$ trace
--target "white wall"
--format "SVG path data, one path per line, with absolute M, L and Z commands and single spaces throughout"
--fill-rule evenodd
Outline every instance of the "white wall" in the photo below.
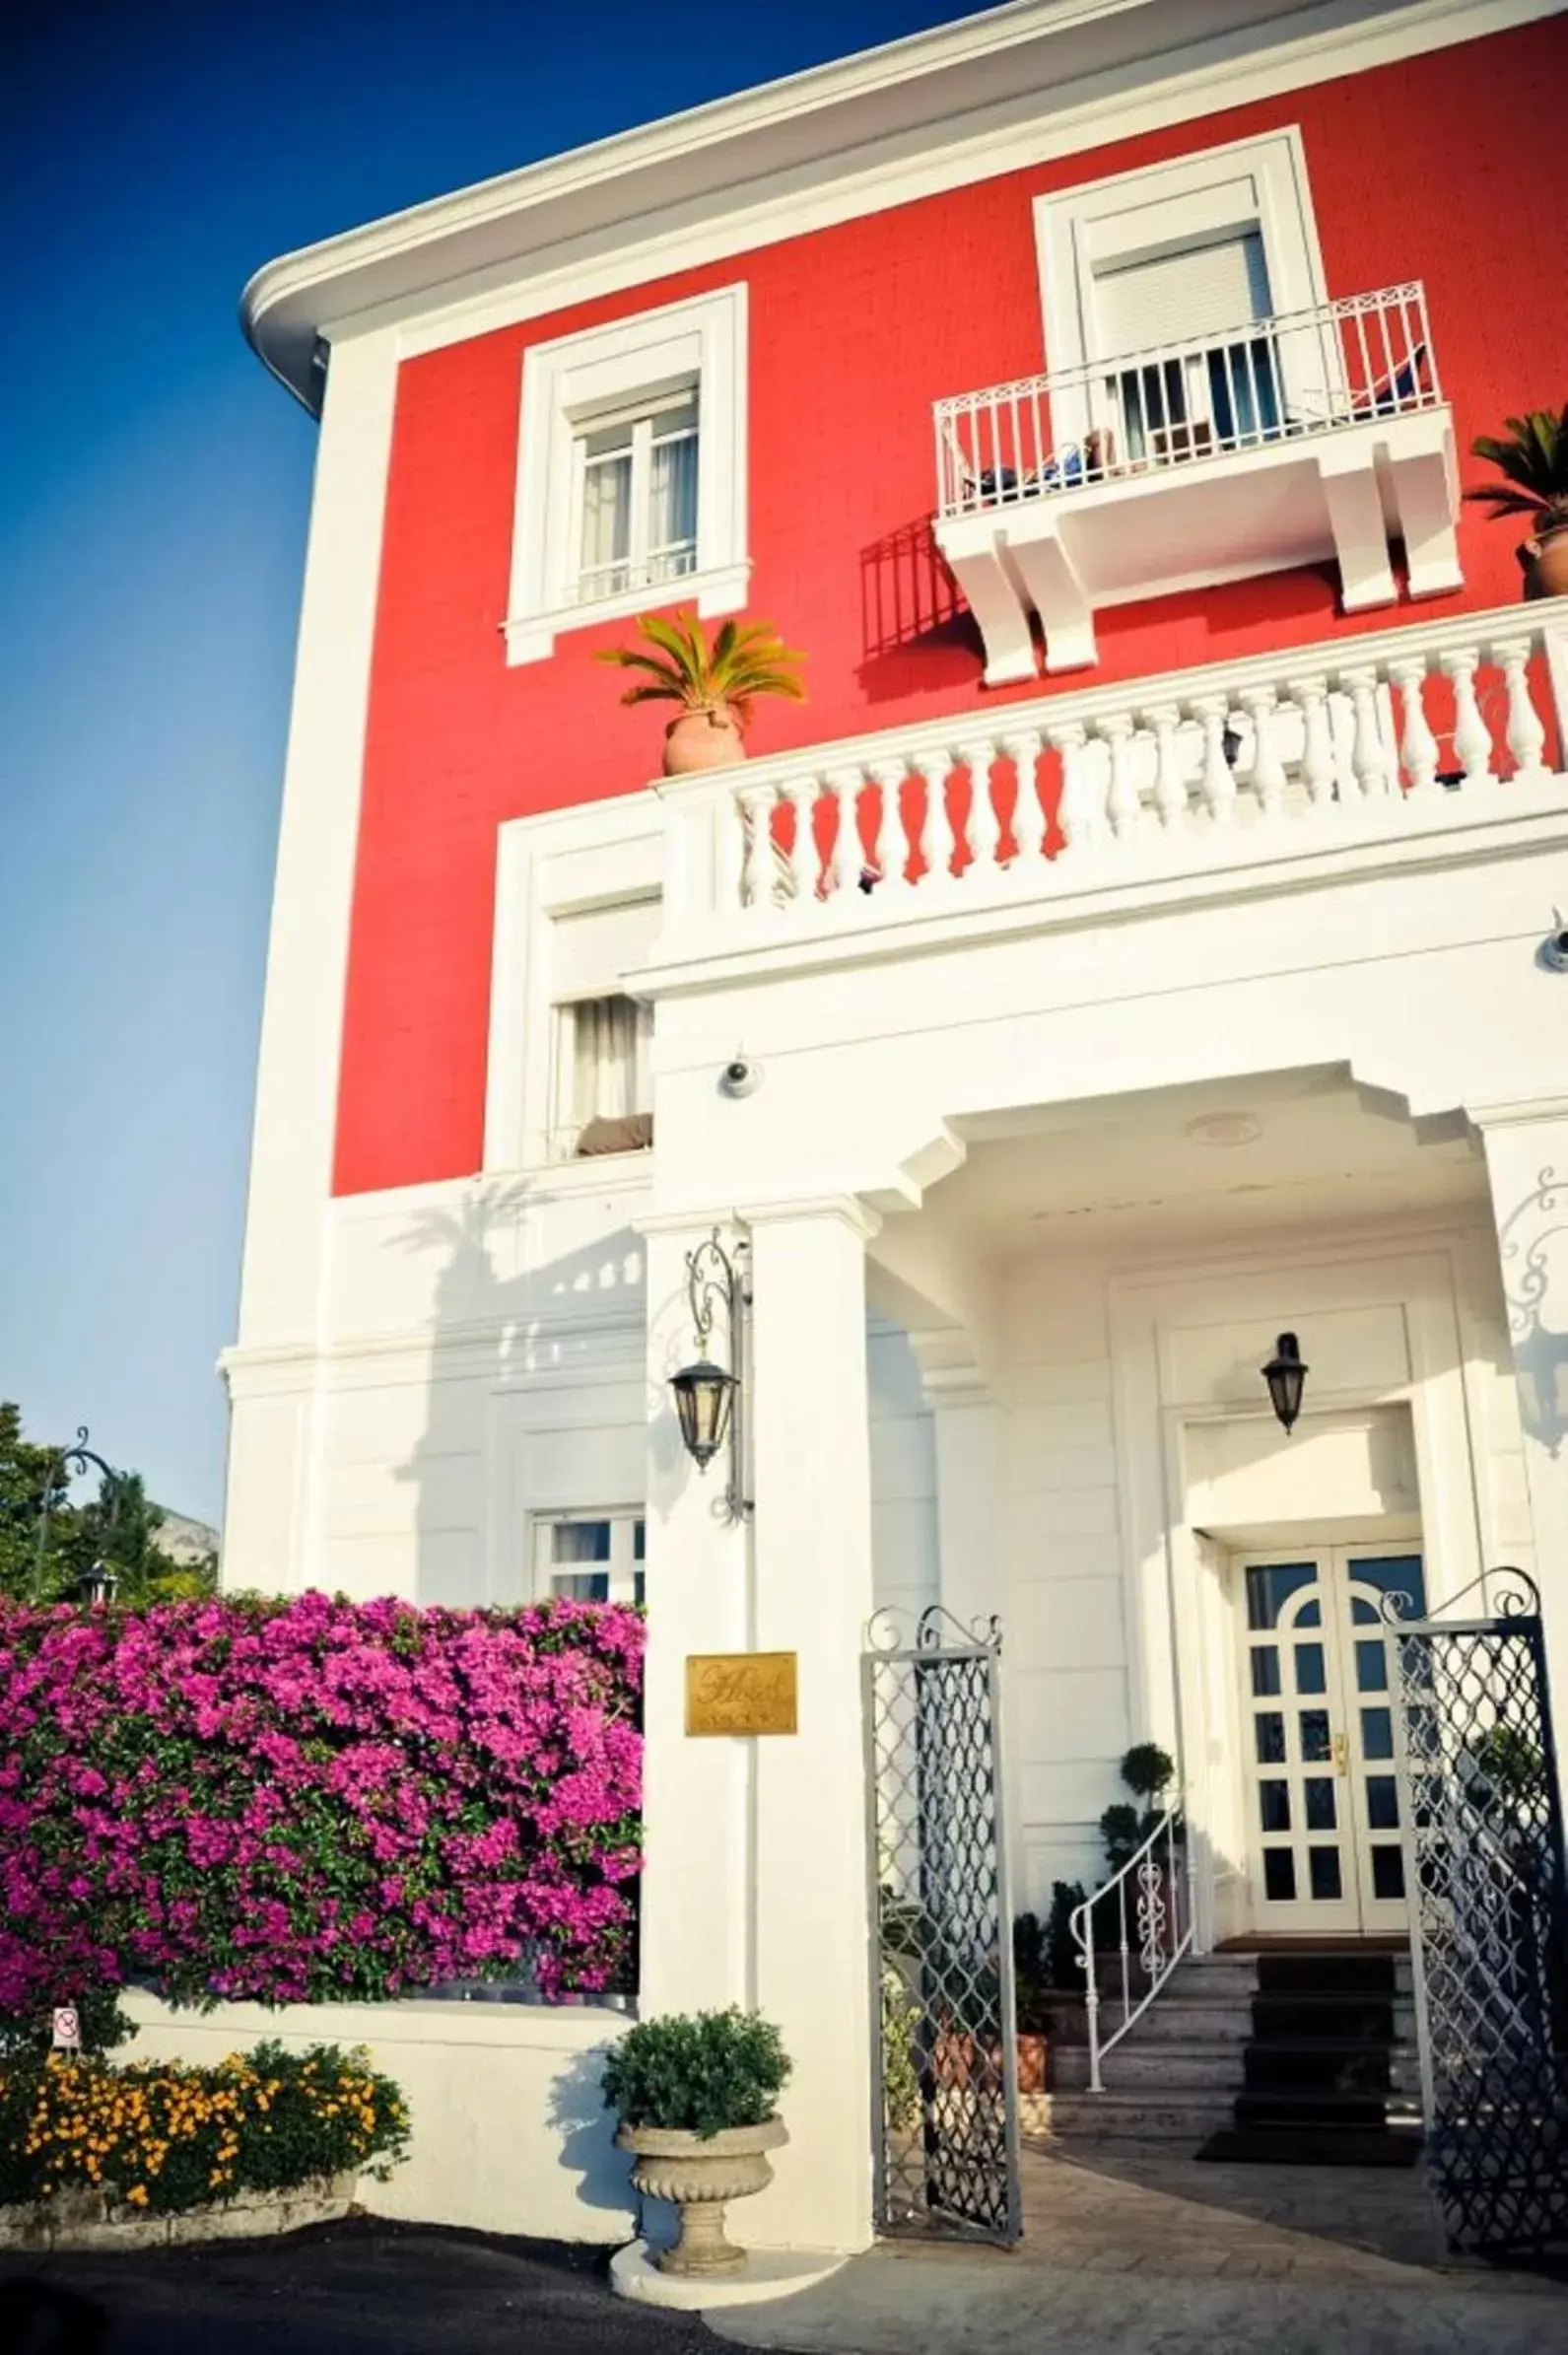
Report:
M 208 2014 L 177 2010 L 134 1989 L 123 2000 L 139 2032 L 118 2056 L 128 2060 L 176 2059 L 205 2066 L 270 2039 L 294 2049 L 319 2043 L 367 2046 L 374 2066 L 395 2081 L 406 2101 L 412 2128 L 410 2154 L 383 2185 L 362 2176 L 358 2200 L 375 2215 L 546 2239 L 620 2244 L 634 2231 L 637 2202 L 598 2089 L 603 2056 L 627 2026 L 624 2014 L 590 2007 L 550 2008 L 491 2002 L 417 2000 L 379 2005 L 297 2005 L 275 2010 L 256 2004 L 222 2004 Z

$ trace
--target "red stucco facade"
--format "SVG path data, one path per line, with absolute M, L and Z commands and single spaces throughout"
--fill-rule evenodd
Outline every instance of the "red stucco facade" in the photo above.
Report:
M 496 831 L 508 818 L 642 787 L 658 767 L 657 715 L 618 708 L 615 679 L 589 658 L 630 633 L 624 621 L 570 631 L 547 660 L 509 668 L 500 626 L 507 609 L 522 358 L 527 345 L 744 278 L 749 288 L 750 609 L 808 652 L 809 702 L 759 711 L 752 744 L 766 751 L 1047 692 L 1052 682 L 985 690 L 978 634 L 965 613 L 922 629 L 912 591 L 942 595 L 926 532 L 933 495 L 931 400 L 1046 367 L 1031 206 L 1035 195 L 1288 124 L 1300 125 L 1330 296 L 1421 276 L 1461 450 L 1511 412 L 1568 398 L 1568 317 L 1561 298 L 1568 147 L 1560 135 L 1568 26 L 1559 18 L 905 205 L 408 360 L 400 368 L 375 648 L 340 1084 L 335 1184 L 341 1194 L 461 1176 L 481 1163 Z M 1336 621 L 1333 568 L 1305 569 L 1101 613 L 1097 683 L 1398 622 L 1400 608 Z M 1467 509 L 1460 529 L 1466 605 L 1505 604 L 1519 593 L 1514 530 Z

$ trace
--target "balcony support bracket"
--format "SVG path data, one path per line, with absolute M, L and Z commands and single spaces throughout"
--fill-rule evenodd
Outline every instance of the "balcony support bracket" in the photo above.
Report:
M 1340 574 L 1342 609 L 1348 613 L 1394 604 L 1398 593 L 1389 558 L 1388 536 L 1375 467 L 1369 462 L 1370 454 L 1357 435 L 1348 445 L 1331 443 L 1318 452 L 1318 465 Z

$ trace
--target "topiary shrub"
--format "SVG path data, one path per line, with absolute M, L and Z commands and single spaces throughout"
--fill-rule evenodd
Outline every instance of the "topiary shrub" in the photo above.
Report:
M 606 2105 L 615 2109 L 623 2125 L 686 2131 L 707 2139 L 727 2128 L 760 2125 L 775 2115 L 777 2099 L 791 2071 L 778 2028 L 758 2015 L 733 2007 L 723 2011 L 665 2016 L 638 2023 L 617 2043 L 606 2059 L 602 2082 Z

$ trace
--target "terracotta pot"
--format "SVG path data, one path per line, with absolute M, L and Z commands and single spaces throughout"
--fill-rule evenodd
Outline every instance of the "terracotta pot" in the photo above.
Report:
M 1020 2096 L 1044 2093 L 1047 2089 L 1048 2069 L 1048 2041 L 1045 2035 L 1020 2032 L 1016 2038 L 1017 2088 Z
M 1568 595 L 1568 521 L 1543 530 L 1522 544 L 1520 554 L 1526 577 L 1526 595 L 1530 598 Z
M 945 2090 L 967 2090 L 976 2062 L 976 2043 L 972 2034 L 943 2028 L 936 2036 L 932 2048 L 932 2067 L 937 2086 Z
M 653 2260 L 662 2271 L 685 2275 L 712 2275 L 731 2273 L 744 2264 L 747 2252 L 726 2241 L 723 2228 L 723 2202 L 763 2190 L 774 2175 L 765 2153 L 788 2140 L 784 2121 L 776 2116 L 758 2125 L 721 2130 L 706 2139 L 686 2130 L 623 2126 L 615 2137 L 619 2146 L 635 2154 L 632 2182 L 644 2194 L 675 2203 L 680 2211 L 680 2231 L 674 2246 L 658 2252 Z
M 725 705 L 711 709 L 688 709 L 679 714 L 666 728 L 662 770 L 669 777 L 736 764 L 746 757 L 742 727 L 733 709 Z

